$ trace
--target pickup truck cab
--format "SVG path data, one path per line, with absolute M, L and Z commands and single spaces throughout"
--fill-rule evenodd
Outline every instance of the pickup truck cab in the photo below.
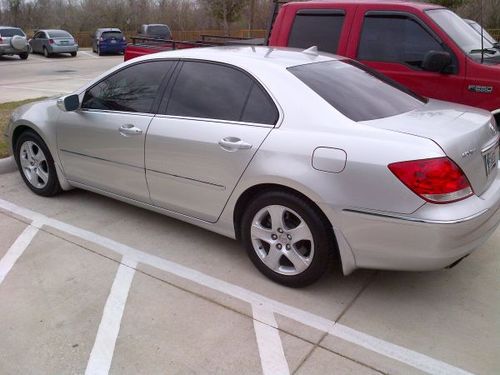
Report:
M 500 48 L 486 40 L 481 45 L 481 36 L 470 27 L 464 20 L 447 8 L 431 4 L 389 0 L 385 1 L 359 0 L 291 2 L 282 6 L 273 25 L 268 44 L 274 46 L 305 48 L 316 46 L 323 51 L 345 56 L 362 62 L 423 96 L 470 105 L 491 111 L 495 116 L 496 122 L 500 125 Z

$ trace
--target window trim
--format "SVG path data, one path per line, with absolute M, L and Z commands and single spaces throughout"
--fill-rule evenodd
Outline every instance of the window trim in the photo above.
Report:
M 361 40 L 365 24 L 366 18 L 371 17 L 377 18 L 386 16 L 387 17 L 395 16 L 404 17 L 412 20 L 420 26 L 442 47 L 444 51 L 450 53 L 454 67 L 452 71 L 449 75 L 456 75 L 459 71 L 459 63 L 455 54 L 440 37 L 436 34 L 432 28 L 427 25 L 424 21 L 414 14 L 408 12 L 402 11 L 371 10 L 370 10 L 363 15 L 363 22 L 360 31 L 356 53 L 356 59 L 360 61 L 359 56 L 359 52 L 361 45 Z M 385 63 L 391 63 L 403 65 L 417 72 L 422 72 L 423 70 L 409 64 L 403 62 L 375 60 L 362 60 L 367 61 Z
M 79 110 L 83 112 L 113 113 L 148 116 L 152 117 L 156 115 L 160 107 L 161 101 L 167 87 L 170 82 L 179 63 L 179 58 L 162 58 L 160 59 L 152 59 L 131 63 L 116 70 L 94 83 L 78 95 L 82 95 L 81 104 Z M 160 62 L 165 61 L 174 62 L 173 66 L 165 73 L 158 88 L 157 94 L 151 105 L 150 112 L 138 112 L 118 111 L 101 109 L 87 108 L 83 108 L 83 101 L 87 92 L 91 90 L 105 80 L 115 75 L 124 70 L 137 65 L 154 62 Z
M 181 58 L 172 75 L 168 86 L 163 94 L 163 97 L 161 103 L 156 112 L 156 117 L 162 118 L 183 119 L 197 121 L 216 123 L 234 124 L 239 125 L 275 128 L 281 125 L 283 118 L 283 110 L 274 96 L 261 81 L 261 80 L 246 70 L 242 68 L 228 63 L 210 60 L 191 58 Z M 204 63 L 222 66 L 240 71 L 251 79 L 253 83 L 258 85 L 271 101 L 274 105 L 278 113 L 278 117 L 274 124 L 270 124 L 219 119 L 206 117 L 179 116 L 166 114 L 166 113 L 172 94 L 173 88 L 175 85 L 185 62 L 191 62 Z

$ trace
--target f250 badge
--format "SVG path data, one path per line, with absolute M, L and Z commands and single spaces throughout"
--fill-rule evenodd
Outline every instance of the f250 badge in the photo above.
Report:
M 491 86 L 472 85 L 469 85 L 468 88 L 468 90 L 472 92 L 479 93 L 489 94 L 493 93 L 493 87 Z

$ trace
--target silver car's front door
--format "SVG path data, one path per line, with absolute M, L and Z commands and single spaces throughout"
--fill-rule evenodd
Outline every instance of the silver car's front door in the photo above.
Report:
M 279 118 L 278 110 L 268 95 L 256 81 L 246 73 L 226 65 L 190 61 L 182 63 L 178 70 L 174 85 L 166 91 L 170 93 L 161 109 L 161 114 L 156 116 L 150 125 L 146 139 L 146 174 L 152 200 L 155 205 L 193 217 L 212 222 L 217 220 L 238 181 L 254 155 Z
M 69 180 L 129 198 L 150 203 L 144 168 L 144 150 L 145 136 L 152 119 L 155 105 L 162 82 L 177 62 L 156 60 L 132 65 L 110 75 L 85 92 L 81 109 L 74 112 L 65 112 L 58 118 L 57 136 L 59 152 L 65 174 Z
M 69 180 L 134 199 L 144 201 L 149 200 L 147 187 L 144 175 L 144 144 L 146 131 L 152 119 L 152 115 L 101 111 L 88 109 L 74 112 L 64 113 L 59 120 L 58 135 L 59 153 L 65 174 Z

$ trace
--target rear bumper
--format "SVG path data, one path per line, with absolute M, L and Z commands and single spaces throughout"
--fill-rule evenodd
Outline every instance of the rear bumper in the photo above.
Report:
M 10 44 L 0 44 L 0 55 L 10 55 L 23 53 L 28 52 L 28 45 L 22 50 L 17 50 L 13 48 L 12 48 Z
M 53 45 L 55 44 L 48 46 L 48 51 L 51 53 L 66 53 L 77 52 L 78 50 L 78 45 L 66 46 Z
M 127 46 L 125 43 L 124 45 L 118 44 L 100 44 L 99 47 L 100 51 L 106 53 L 114 53 L 123 52 Z
M 411 215 L 402 216 L 386 213 L 355 210 L 342 210 L 340 222 L 337 216 L 336 228 L 340 229 L 348 244 L 354 258 L 355 268 L 365 268 L 408 271 L 423 271 L 441 269 L 450 265 L 473 251 L 484 243 L 493 233 L 500 224 L 500 173 L 498 173 L 495 181 L 481 197 L 472 197 L 460 202 L 444 205 L 426 204 Z

